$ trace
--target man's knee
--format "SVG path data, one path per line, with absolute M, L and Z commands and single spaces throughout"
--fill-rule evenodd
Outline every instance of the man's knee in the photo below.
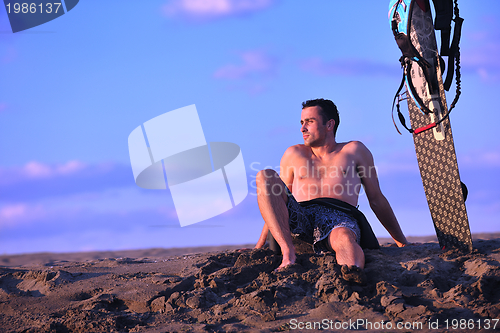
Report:
M 263 194 L 286 197 L 286 193 L 285 186 L 277 172 L 271 169 L 266 169 L 258 172 L 256 178 L 257 194 Z
M 276 187 L 280 186 L 282 182 L 277 172 L 271 169 L 266 169 L 258 172 L 256 176 L 256 184 L 258 188 L 261 187 L 265 187 L 274 186 L 275 184 L 279 184 Z
M 342 246 L 343 244 L 350 243 L 356 243 L 356 236 L 354 232 L 348 228 L 344 227 L 340 227 L 332 230 L 329 236 L 330 244 L 330 245 L 334 250 L 336 246 Z
M 278 178 L 279 178 L 279 176 L 275 170 L 271 169 L 263 169 L 265 170 L 261 170 L 257 173 L 256 180 L 258 183 L 261 182 L 273 181 Z

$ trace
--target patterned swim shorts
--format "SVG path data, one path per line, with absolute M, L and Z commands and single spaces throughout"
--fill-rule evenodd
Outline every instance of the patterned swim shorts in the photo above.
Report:
M 288 192 L 288 200 L 287 207 L 289 215 L 289 226 L 291 233 L 300 239 L 308 243 L 313 244 L 313 248 L 316 253 L 326 252 L 329 251 L 324 241 L 329 235 L 332 230 L 339 227 L 344 227 L 354 232 L 358 245 L 360 242 L 360 229 L 357 220 L 353 217 L 345 213 L 332 208 L 317 204 L 313 204 L 305 206 L 301 206 L 292 195 Z

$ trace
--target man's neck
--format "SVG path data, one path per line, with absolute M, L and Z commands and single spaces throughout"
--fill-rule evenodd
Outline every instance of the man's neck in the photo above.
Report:
M 324 144 L 320 146 L 310 147 L 313 154 L 318 157 L 322 158 L 328 155 L 334 151 L 338 147 L 338 143 L 336 141 L 334 137 L 333 139 L 326 141 L 325 144 Z

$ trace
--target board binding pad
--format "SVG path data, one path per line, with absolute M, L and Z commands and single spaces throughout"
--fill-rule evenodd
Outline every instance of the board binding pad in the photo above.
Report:
M 431 130 L 426 131 L 413 135 L 417 159 L 425 192 L 433 222 L 441 249 L 457 248 L 464 251 L 472 251 L 472 240 L 459 173 L 449 117 Z M 410 40 L 419 53 L 433 68 L 437 74 L 438 92 L 434 94 L 430 93 L 429 85 L 420 66 L 416 65 L 411 66 L 411 72 L 405 74 L 411 77 L 415 90 L 423 102 L 432 113 L 426 114 L 421 111 L 414 99 L 409 95 L 407 100 L 412 128 L 420 128 L 440 120 L 447 112 L 446 98 L 442 80 L 440 64 L 430 7 L 425 12 L 415 3 L 412 7 L 410 30 Z M 409 93 L 408 81 L 406 81 L 406 88 Z

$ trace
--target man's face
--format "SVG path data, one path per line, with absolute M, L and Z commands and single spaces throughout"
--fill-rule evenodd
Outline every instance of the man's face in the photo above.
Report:
M 304 145 L 313 147 L 316 146 L 320 146 L 324 144 L 327 136 L 328 126 L 332 126 L 333 120 L 328 121 L 324 126 L 323 123 L 323 119 L 320 113 L 321 108 L 318 106 L 314 106 L 302 109 L 301 120 L 301 132 L 303 133 Z

